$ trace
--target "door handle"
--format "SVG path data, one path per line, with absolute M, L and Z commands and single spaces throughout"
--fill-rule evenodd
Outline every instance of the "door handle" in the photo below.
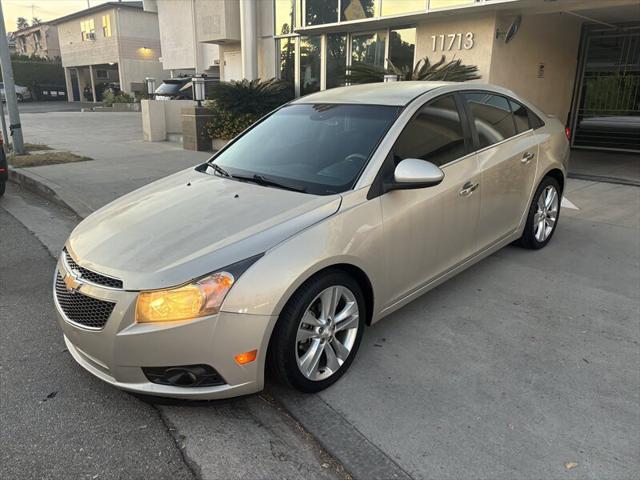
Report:
M 473 183 L 469 181 L 465 183 L 459 193 L 460 196 L 468 196 L 472 194 L 478 187 L 480 183 Z
M 528 163 L 535 157 L 535 153 L 531 152 L 525 152 L 522 157 L 521 161 L 523 164 L 527 164 Z

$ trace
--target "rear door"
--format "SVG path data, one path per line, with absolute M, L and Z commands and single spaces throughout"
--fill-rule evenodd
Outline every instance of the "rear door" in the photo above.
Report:
M 481 173 L 481 203 L 477 234 L 477 249 L 482 250 L 499 241 L 515 231 L 528 208 L 528 204 L 536 174 L 538 151 L 538 147 L 529 123 L 527 109 L 503 96 L 491 92 L 475 91 L 461 94 L 465 100 L 475 145 L 478 150 L 478 160 Z

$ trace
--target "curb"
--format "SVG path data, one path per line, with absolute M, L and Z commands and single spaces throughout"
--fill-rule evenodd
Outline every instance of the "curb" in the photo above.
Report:
M 9 168 L 9 180 L 14 183 L 50 201 L 70 210 L 82 219 L 93 213 L 93 209 L 81 201 L 67 195 L 62 187 L 35 173 L 29 172 L 22 168 Z
M 640 187 L 640 182 L 638 181 L 616 177 L 601 176 L 576 173 L 568 172 L 568 178 L 570 178 L 588 181 L 597 182 L 616 184 L 620 185 L 633 186 Z

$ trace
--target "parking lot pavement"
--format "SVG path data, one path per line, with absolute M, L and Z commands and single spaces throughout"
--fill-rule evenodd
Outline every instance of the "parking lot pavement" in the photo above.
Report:
M 133 112 L 118 113 L 78 112 L 54 112 L 46 115 L 36 114 L 25 114 L 21 116 L 25 142 L 45 144 L 56 149 L 69 151 L 92 158 L 94 161 L 35 167 L 24 169 L 41 181 L 45 181 L 54 188 L 63 199 L 77 211 L 86 214 L 123 195 L 155 180 L 202 162 L 211 157 L 210 153 L 183 150 L 180 145 L 168 142 L 143 142 L 141 114 Z
M 351 371 L 319 397 L 415 479 L 503 479 L 564 478 L 623 479 L 640 478 L 640 405 L 639 400 L 640 366 L 640 232 L 638 228 L 640 197 L 639 188 L 570 181 L 567 195 L 579 210 L 563 208 L 559 227 L 551 243 L 541 251 L 529 251 L 514 247 L 505 248 L 368 329 Z
M 69 112 L 78 112 L 83 108 L 89 107 L 93 105 L 92 103 L 82 102 L 69 102 L 65 100 L 61 101 L 27 101 L 18 103 L 18 107 L 20 114 L 33 113 Z

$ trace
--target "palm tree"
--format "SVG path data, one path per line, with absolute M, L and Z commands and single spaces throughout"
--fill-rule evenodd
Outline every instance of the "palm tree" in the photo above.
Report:
M 482 78 L 478 73 L 478 67 L 474 65 L 463 65 L 461 59 L 455 59 L 447 62 L 444 54 L 439 61 L 432 64 L 427 56 L 419 61 L 412 70 L 408 67 L 400 68 L 397 67 L 388 59 L 389 68 L 385 69 L 381 67 L 358 63 L 351 66 L 347 75 L 347 80 L 351 83 L 371 83 L 383 81 L 385 75 L 389 74 L 398 76 L 399 80 L 446 81 L 462 82 Z
M 290 100 L 292 98 L 292 94 L 289 83 L 283 80 L 273 79 L 263 81 L 259 79 L 251 80 L 244 79 L 239 81 L 221 82 L 215 85 L 212 91 L 211 97 L 216 102 L 217 106 L 227 111 L 237 115 L 244 114 L 254 114 L 260 117 Z

